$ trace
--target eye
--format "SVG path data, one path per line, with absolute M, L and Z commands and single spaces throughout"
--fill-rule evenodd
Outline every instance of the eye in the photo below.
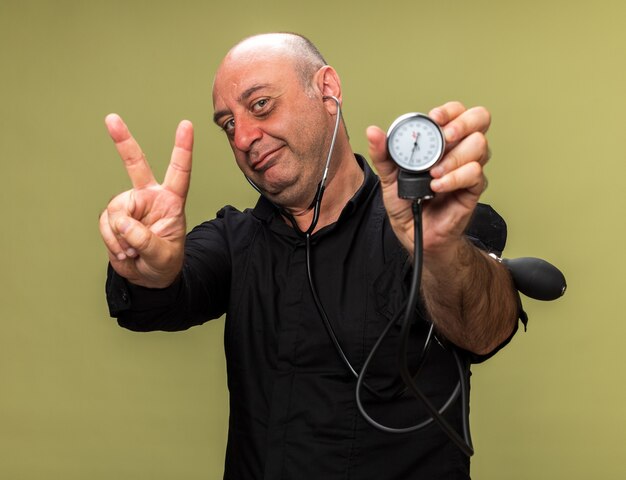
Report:
M 251 109 L 253 112 L 257 113 L 261 112 L 267 107 L 270 102 L 271 101 L 267 98 L 262 98 L 252 104 Z
M 233 131 L 234 133 L 235 126 L 235 122 L 233 118 L 231 118 L 222 124 L 222 128 L 226 133 L 230 135 Z

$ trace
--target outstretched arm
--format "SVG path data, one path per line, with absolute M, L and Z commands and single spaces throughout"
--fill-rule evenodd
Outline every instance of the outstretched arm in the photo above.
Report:
M 442 126 L 447 144 L 446 155 L 432 171 L 431 189 L 437 194 L 434 199 L 426 202 L 423 209 L 423 261 L 422 294 L 429 313 L 439 331 L 456 345 L 478 354 L 487 354 L 510 336 L 516 322 L 517 310 L 517 299 L 510 276 L 505 267 L 490 258 L 467 241 L 464 233 L 476 205 L 486 185 L 483 167 L 490 158 L 485 135 L 490 123 L 489 112 L 481 107 L 467 109 L 459 102 L 451 102 L 430 111 L 429 115 Z M 413 228 L 413 215 L 410 201 L 398 198 L 397 181 L 398 168 L 388 155 L 385 134 L 379 127 L 370 127 L 367 131 L 370 155 L 380 177 L 385 205 L 396 236 L 412 256 L 414 247 Z

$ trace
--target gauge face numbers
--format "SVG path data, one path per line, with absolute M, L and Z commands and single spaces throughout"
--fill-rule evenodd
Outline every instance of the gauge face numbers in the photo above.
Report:
M 392 159 L 403 169 L 414 172 L 422 172 L 431 168 L 442 156 L 444 149 L 443 133 L 438 125 L 426 115 L 419 113 L 408 113 L 396 119 L 389 129 L 387 137 L 387 146 Z

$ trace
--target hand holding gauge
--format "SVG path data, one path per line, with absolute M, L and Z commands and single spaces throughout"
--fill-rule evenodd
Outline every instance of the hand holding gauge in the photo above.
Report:
M 380 179 L 385 206 L 394 232 L 407 251 L 413 252 L 413 200 L 432 196 L 431 188 L 438 195 L 434 200 L 424 200 L 424 248 L 429 254 L 429 259 L 435 259 L 445 265 L 463 238 L 465 230 L 486 183 L 482 169 L 489 159 L 486 136 L 490 123 L 490 113 L 483 107 L 466 108 L 459 102 L 453 101 L 434 108 L 425 115 L 413 113 L 401 116 L 390 128 L 383 130 L 375 126 L 368 127 L 367 134 L 370 157 Z M 440 144 L 431 142 L 438 137 L 442 140 Z
M 398 176 L 398 194 L 401 198 L 412 199 L 428 199 L 435 195 L 430 188 L 431 175 L 427 172 L 442 158 L 445 148 L 445 142 L 443 132 L 437 123 L 426 115 L 414 112 L 399 116 L 392 124 L 387 134 L 387 145 L 390 156 L 400 169 Z

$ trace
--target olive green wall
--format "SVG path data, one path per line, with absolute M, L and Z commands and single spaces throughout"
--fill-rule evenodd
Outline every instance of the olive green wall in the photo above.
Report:
M 509 256 L 540 256 L 553 262 L 567 274 L 569 289 L 565 297 L 551 304 L 525 299 L 531 325 L 494 359 L 473 369 L 472 422 L 476 451 L 472 476 L 478 479 L 626 479 L 626 465 L 621 456 L 626 445 L 626 387 L 621 348 L 626 330 L 622 311 L 626 190 L 624 184 L 626 4 L 622 0 L 574 1 L 319 1 L 300 4 L 294 1 L 48 1 L 0 1 L 0 205 L 2 221 L 0 283 L 0 479 L 204 479 L 221 477 L 227 422 L 227 398 L 222 347 L 222 319 L 182 333 L 134 334 L 121 329 L 108 316 L 103 294 L 106 257 L 97 229 L 97 216 L 111 196 L 129 187 L 125 172 L 106 133 L 102 118 L 112 110 L 123 116 L 142 145 L 158 177 L 164 173 L 178 120 L 193 120 L 197 130 L 194 172 L 187 212 L 190 226 L 212 216 L 224 203 L 249 206 L 256 196 L 238 174 L 225 140 L 211 120 L 210 90 L 213 72 L 225 50 L 245 35 L 274 30 L 298 31 L 312 38 L 343 77 L 346 117 L 356 151 L 366 152 L 363 129 L 372 122 L 386 128 L 398 114 L 424 110 L 450 99 L 487 106 L 494 115 L 489 139 L 494 154 L 488 168 L 490 186 L 483 199 L 497 207 L 509 222 Z

